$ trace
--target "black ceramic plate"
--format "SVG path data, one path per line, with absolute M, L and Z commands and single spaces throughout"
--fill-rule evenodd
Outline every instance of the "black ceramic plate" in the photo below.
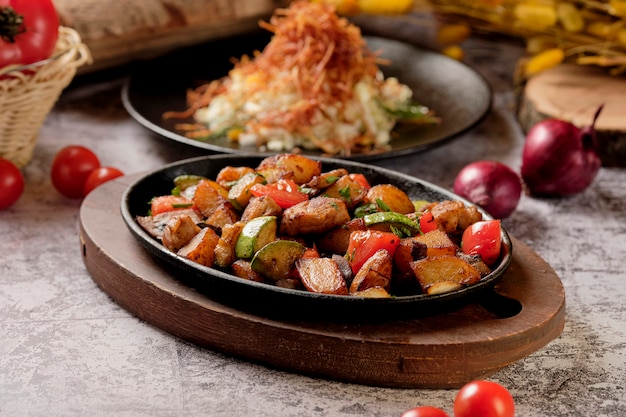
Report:
M 511 260 L 512 249 L 510 237 L 503 230 L 503 249 L 501 259 L 494 271 L 476 284 L 446 294 L 400 296 L 388 299 L 371 299 L 357 297 L 319 294 L 277 287 L 272 285 L 245 280 L 220 270 L 203 266 L 179 256 L 168 250 L 159 242 L 146 233 L 136 222 L 136 217 L 146 215 L 152 197 L 170 193 L 174 177 L 184 174 L 194 174 L 215 178 L 220 169 L 226 166 L 257 166 L 262 157 L 255 155 L 222 155 L 197 157 L 175 163 L 147 174 L 131 184 L 124 194 L 121 204 L 121 214 L 132 235 L 166 268 L 170 269 L 174 277 L 211 297 L 239 307 L 269 314 L 276 314 L 291 318 L 305 316 L 309 314 L 339 318 L 372 316 L 379 317 L 404 317 L 428 314 L 450 308 L 472 300 L 474 296 L 482 294 L 484 290 L 491 288 L 507 268 Z M 439 201 L 447 199 L 458 199 L 467 202 L 458 196 L 432 184 L 403 174 L 354 161 L 321 158 L 323 171 L 343 167 L 350 171 L 364 174 L 372 184 L 385 183 L 393 184 L 406 191 L 412 199 Z
M 490 109 L 492 96 L 490 87 L 484 79 L 469 67 L 445 56 L 398 41 L 374 37 L 365 37 L 371 50 L 382 51 L 382 57 L 390 60 L 391 65 L 381 67 L 386 76 L 394 76 L 412 88 L 415 100 L 433 109 L 442 120 L 439 125 L 421 126 L 397 126 L 389 151 L 373 154 L 353 154 L 349 159 L 364 161 L 424 151 L 454 138 L 479 123 Z M 185 91 L 202 83 L 225 76 L 232 67 L 231 58 L 262 49 L 269 39 L 266 34 L 256 33 L 218 41 L 179 51 L 140 66 L 126 82 L 122 91 L 122 99 L 125 107 L 132 117 L 142 125 L 164 138 L 214 153 L 256 153 L 258 149 L 242 147 L 223 138 L 204 142 L 187 138 L 174 127 L 182 120 L 162 120 L 163 112 L 185 110 Z M 307 152 L 312 156 L 320 152 Z

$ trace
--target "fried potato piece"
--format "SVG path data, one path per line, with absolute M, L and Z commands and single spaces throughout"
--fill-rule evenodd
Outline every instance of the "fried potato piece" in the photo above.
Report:
M 270 196 L 263 196 L 259 197 L 252 197 L 242 213 L 241 218 L 242 221 L 246 222 L 254 218 L 264 216 L 280 216 L 282 213 L 282 209 Z
M 205 217 L 209 217 L 221 206 L 228 202 L 228 201 L 223 192 L 217 189 L 214 185 L 218 185 L 216 182 L 208 180 L 201 180 L 197 186 L 193 198 L 194 205 Z
M 232 263 L 231 268 L 232 273 L 237 277 L 252 281 L 261 282 L 265 282 L 265 278 L 260 274 L 253 270 L 252 270 L 250 261 L 248 260 L 239 259 Z
M 165 247 L 174 252 L 178 252 L 183 246 L 187 245 L 196 234 L 200 232 L 201 228 L 196 223 L 193 218 L 187 215 L 184 215 L 171 218 L 166 225 L 163 231 L 162 242 Z
M 266 158 L 259 163 L 256 171 L 265 177 L 268 183 L 276 182 L 281 178 L 289 178 L 298 184 L 304 184 L 309 182 L 312 178 L 321 174 L 321 162 L 307 157 L 303 155 L 293 154 L 278 154 Z
M 436 229 L 421 235 L 418 235 L 411 238 L 415 241 L 423 244 L 427 246 L 426 256 L 431 257 L 445 255 L 455 255 L 457 251 L 457 246 L 446 233 L 438 229 Z
M 219 238 L 216 232 L 209 227 L 205 227 L 191 239 L 189 243 L 180 249 L 177 253 L 181 256 L 208 267 L 213 267 L 215 260 L 215 248 L 218 242 Z
M 350 235 L 353 231 L 362 230 L 366 230 L 367 228 L 362 218 L 355 218 L 340 226 L 334 229 L 329 231 L 316 240 L 316 246 L 320 252 L 326 253 L 345 254 L 348 248 Z
M 411 213 L 415 211 L 415 209 L 412 201 L 404 191 L 397 187 L 391 184 L 379 184 L 371 187 L 368 191 L 366 196 L 366 200 L 372 203 L 377 203 L 377 200 L 382 200 L 387 206 L 390 211 L 405 214 Z
M 424 207 L 422 211 L 430 211 L 435 219 L 439 229 L 447 233 L 458 233 L 463 231 L 470 225 L 478 221 L 482 220 L 482 215 L 475 206 L 466 206 L 462 201 L 456 201 L 448 200 L 444 201 L 432 203 Z
M 366 188 L 356 180 L 347 175 L 340 177 L 331 185 L 325 190 L 324 194 L 328 197 L 337 198 L 343 200 L 350 210 L 355 207 L 364 200 L 368 192 Z
M 329 258 L 299 258 L 295 264 L 297 271 L 301 278 L 302 283 L 308 291 L 317 293 L 330 294 L 347 295 L 348 293 L 346 282 L 336 262 Z
M 342 225 L 350 220 L 350 214 L 344 202 L 338 199 L 319 196 L 303 202 L 299 203 L 284 210 L 280 225 L 280 233 L 289 236 L 299 236 L 311 234 L 321 234 L 333 229 Z
M 237 258 L 235 252 L 235 248 L 238 237 L 245 223 L 240 221 L 229 225 L 225 225 L 222 229 L 222 233 L 215 248 L 215 264 L 223 268 L 230 266 Z
M 456 290 L 479 281 L 481 277 L 480 272 L 468 263 L 458 257 L 451 255 L 442 255 L 444 256 L 430 257 L 412 262 L 411 265 L 416 278 L 425 294 L 438 294 Z
M 384 249 L 380 249 L 373 254 L 362 266 L 356 274 L 350 286 L 349 293 L 356 293 L 374 287 L 380 287 L 389 292 L 393 267 L 393 260 L 388 251 Z

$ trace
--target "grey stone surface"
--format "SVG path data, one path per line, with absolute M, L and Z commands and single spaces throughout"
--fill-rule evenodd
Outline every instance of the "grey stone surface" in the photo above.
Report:
M 130 174 L 155 168 L 169 162 L 199 154 L 193 150 L 159 140 L 130 118 L 120 103 L 120 76 L 110 75 L 80 80 L 67 90 L 45 122 L 31 163 L 24 170 L 27 190 L 14 207 L 0 214 L 0 416 L 116 416 L 120 417 L 159 416 L 398 416 L 406 409 L 419 405 L 435 405 L 451 413 L 456 390 L 387 389 L 335 382 L 280 371 L 203 349 L 161 331 L 133 317 L 97 288 L 85 269 L 80 252 L 77 223 L 80 201 L 65 199 L 54 190 L 48 177 L 53 156 L 63 145 L 82 144 L 96 151 L 104 165 L 113 165 Z M 626 282 L 626 170 L 603 168 L 592 186 L 583 193 L 566 199 L 538 199 L 524 196 L 516 212 L 503 222 L 512 235 L 529 245 L 553 267 L 563 281 L 567 296 L 566 325 L 562 335 L 545 347 L 490 377 L 508 387 L 516 399 L 517 415 L 526 417 L 561 416 L 626 416 Z M 429 152 L 376 162 L 451 189 L 455 174 L 466 164 L 479 159 L 497 159 L 519 169 L 523 139 L 513 113 L 514 99 L 511 76 L 520 47 L 477 39 L 466 44 L 467 62 L 487 78 L 494 91 L 494 108 L 483 123 L 452 142 Z

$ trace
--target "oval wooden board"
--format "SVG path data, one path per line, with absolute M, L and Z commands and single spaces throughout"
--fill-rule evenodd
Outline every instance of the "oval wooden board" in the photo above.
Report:
M 148 323 L 181 338 L 210 349 L 280 369 L 318 377 L 366 385 L 409 388 L 456 388 L 473 379 L 484 378 L 539 349 L 561 334 L 565 318 L 565 295 L 562 283 L 551 267 L 527 246 L 513 237 L 513 261 L 491 296 L 482 304 L 469 304 L 444 314 L 413 319 L 372 322 L 343 322 L 279 319 L 248 313 L 218 302 L 184 285 L 164 269 L 144 250 L 127 229 L 120 214 L 121 195 L 135 177 L 127 176 L 106 183 L 88 195 L 80 209 L 80 241 L 83 259 L 88 271 L 99 287 L 121 306 Z

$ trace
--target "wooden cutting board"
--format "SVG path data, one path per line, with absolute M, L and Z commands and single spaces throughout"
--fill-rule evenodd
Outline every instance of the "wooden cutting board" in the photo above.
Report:
M 518 114 L 518 119 L 523 130 L 527 133 L 533 125 L 546 118 L 557 118 L 568 121 L 579 127 L 590 125 L 597 110 L 602 103 L 604 106 L 596 124 L 599 153 L 604 166 L 613 166 L 622 167 L 626 166 L 626 75 L 616 76 L 609 75 L 606 70 L 598 67 L 569 64 L 563 64 L 542 72 L 529 79 L 520 91 Z
M 422 318 L 372 321 L 289 320 L 272 318 L 239 310 L 186 286 L 158 264 L 128 231 L 120 213 L 121 195 L 138 176 L 125 176 L 104 184 L 86 197 L 80 209 L 80 246 L 86 268 L 99 287 L 121 306 L 149 324 L 203 347 L 272 367 L 303 374 L 341 381 L 377 386 L 412 388 L 458 388 L 470 380 L 486 377 L 541 348 L 560 335 L 565 322 L 565 294 L 561 281 L 552 268 L 526 245 L 513 237 L 513 261 L 492 295 L 482 304 L 473 303 L 445 313 Z

